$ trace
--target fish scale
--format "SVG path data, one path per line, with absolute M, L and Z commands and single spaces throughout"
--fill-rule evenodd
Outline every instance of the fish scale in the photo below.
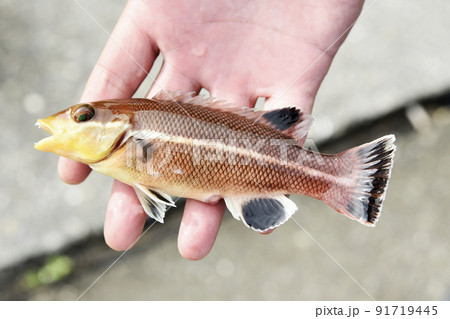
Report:
M 36 144 L 36 148 L 72 158 L 88 164 L 95 170 L 115 178 L 134 187 L 144 209 L 152 217 L 162 222 L 167 206 L 174 206 L 170 196 L 181 196 L 211 202 L 223 196 L 230 212 L 247 226 L 261 232 L 277 227 L 290 218 L 298 207 L 283 194 L 297 194 L 310 196 L 323 201 L 339 212 L 366 225 L 374 225 L 379 217 L 390 175 L 395 148 L 393 135 L 389 135 L 371 142 L 335 155 L 321 154 L 304 149 L 298 145 L 298 139 L 305 135 L 310 125 L 310 118 L 299 109 L 291 107 L 265 112 L 230 106 L 223 102 L 195 97 L 191 94 L 181 94 L 169 97 L 162 93 L 151 99 L 130 99 L 101 101 L 79 104 L 37 123 L 54 135 Z

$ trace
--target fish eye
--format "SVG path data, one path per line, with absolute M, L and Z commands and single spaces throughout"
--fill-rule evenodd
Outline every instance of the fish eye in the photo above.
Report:
M 73 112 L 73 119 L 77 122 L 85 122 L 90 120 L 94 117 L 95 113 L 95 111 L 93 107 L 87 104 L 84 104 L 80 106 Z

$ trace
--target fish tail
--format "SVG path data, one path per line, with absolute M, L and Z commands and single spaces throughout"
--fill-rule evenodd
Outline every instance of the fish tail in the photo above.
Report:
M 338 157 L 340 160 L 342 167 L 346 167 L 347 174 L 344 176 L 337 177 L 338 182 L 337 189 L 329 193 L 330 197 L 326 201 L 330 206 L 348 217 L 368 226 L 374 226 L 380 216 L 384 199 L 392 169 L 394 153 L 396 148 L 394 144 L 395 139 L 395 135 L 387 135 L 371 142 L 348 150 L 342 153 Z

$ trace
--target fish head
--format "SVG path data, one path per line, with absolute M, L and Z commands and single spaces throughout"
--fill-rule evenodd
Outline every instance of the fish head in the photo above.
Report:
M 131 116 L 125 112 L 122 112 L 106 102 L 95 102 L 91 103 L 80 103 L 60 112 L 43 119 L 38 119 L 36 125 L 52 135 L 36 142 L 34 146 L 37 150 L 49 152 L 87 164 L 94 163 L 100 161 L 113 152 L 123 139 L 131 122 Z

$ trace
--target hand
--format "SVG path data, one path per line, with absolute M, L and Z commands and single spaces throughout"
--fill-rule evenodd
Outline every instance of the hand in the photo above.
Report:
M 288 0 L 284 1 L 258 0 L 237 1 L 165 0 L 156 1 L 130 0 L 120 18 L 88 81 L 81 100 L 90 101 L 113 98 L 127 98 L 132 96 L 146 76 L 159 52 L 164 55 L 164 65 L 148 95 L 150 97 L 162 89 L 174 91 L 178 90 L 199 92 L 202 87 L 208 89 L 212 96 L 242 106 L 252 107 L 259 96 L 266 97 L 265 109 L 294 105 L 301 106 L 307 114 L 311 112 L 314 98 L 338 48 L 344 39 L 346 29 L 350 27 L 360 12 L 364 0 Z M 223 200 L 213 205 L 191 200 L 187 200 L 178 238 L 179 252 L 186 258 L 196 260 L 207 256 L 214 242 L 225 210 Z M 115 180 L 107 210 L 104 233 L 106 241 L 115 250 L 127 250 L 141 234 L 146 217 L 132 188 Z M 60 176 L 67 183 L 76 184 L 82 182 L 91 171 L 88 166 L 61 157 L 58 168 Z

